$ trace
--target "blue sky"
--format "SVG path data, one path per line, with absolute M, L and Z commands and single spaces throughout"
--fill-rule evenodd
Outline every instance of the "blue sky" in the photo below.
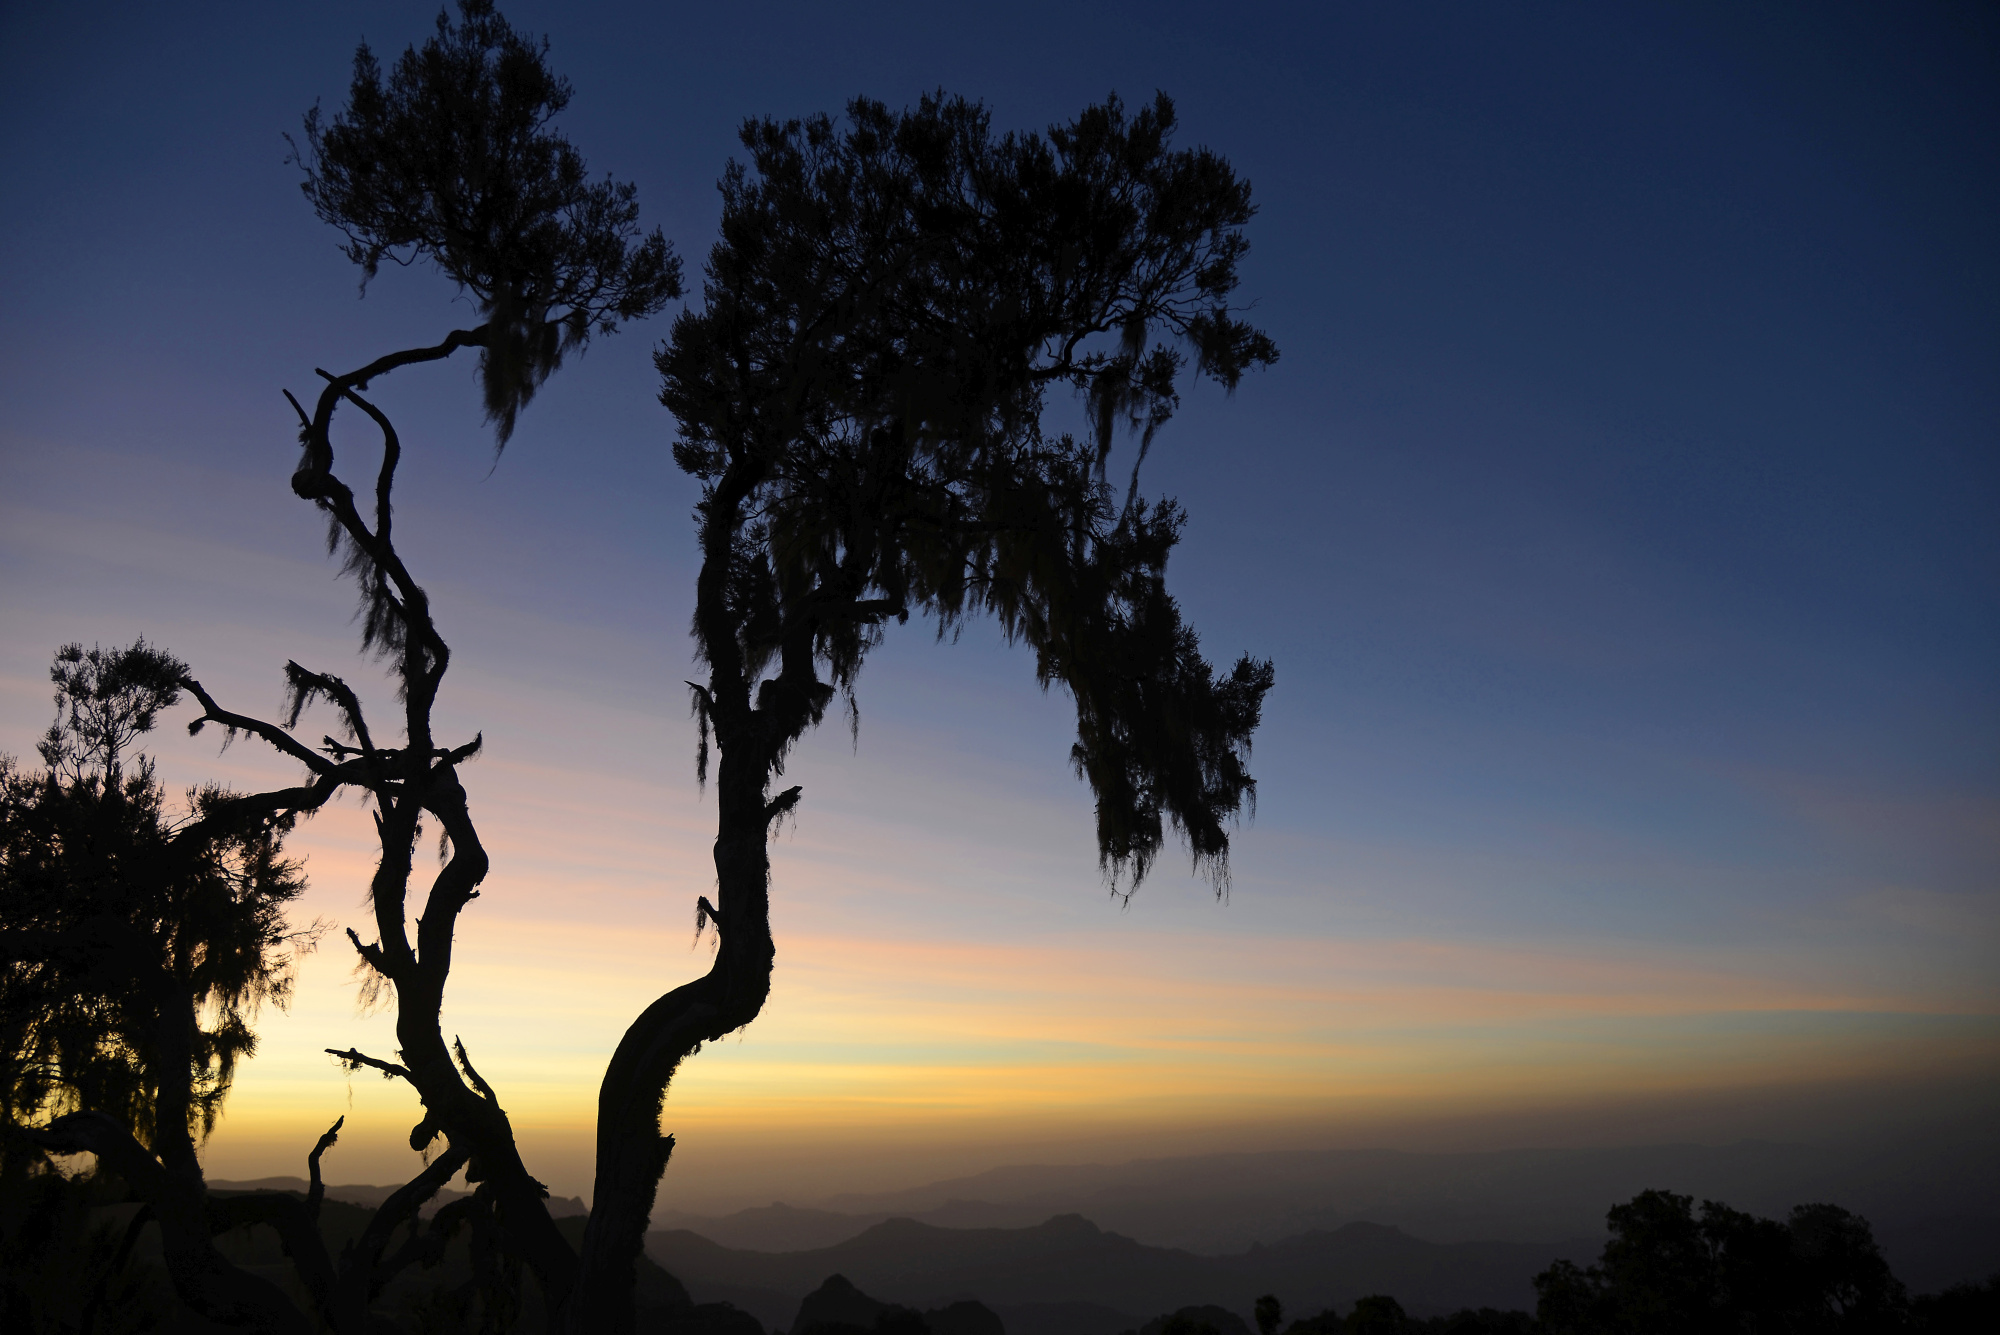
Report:
M 1051 1146 L 1082 1146 L 1142 1088 L 1167 1139 L 1262 1106 L 1299 1144 L 1338 1135 L 1354 1098 L 1403 1115 L 1916 1069 L 1994 1074 L 2000 1043 L 2000 524 L 2000 249 L 2000 25 L 1976 6 L 566 6 L 513 4 L 578 90 L 564 125 L 595 167 L 638 182 L 643 210 L 698 265 L 718 211 L 713 185 L 743 117 L 832 110 L 857 92 L 900 104 L 936 86 L 984 99 L 1002 127 L 1041 127 L 1108 93 L 1175 96 L 1185 139 L 1228 154 L 1260 201 L 1243 288 L 1284 357 L 1229 398 L 1195 393 L 1147 463 L 1146 483 L 1192 512 L 1172 577 L 1214 656 L 1272 655 L 1279 679 L 1255 753 L 1260 799 L 1226 907 L 1168 863 L 1122 913 L 1097 885 L 1085 791 L 1066 771 L 1068 705 L 1037 696 L 1028 662 L 982 630 L 945 649 L 911 627 L 863 675 L 860 749 L 832 728 L 799 757 L 807 804 L 779 859 L 780 986 L 765 1020 L 676 1089 L 689 1125 L 769 1125 L 755 1105 L 855 1129 L 927 1127 L 942 1163 L 994 1141 L 977 1114 L 1000 1084 L 1045 1091 L 1009 1114 Z M 319 554 L 318 522 L 285 491 L 292 440 L 279 390 L 468 321 L 441 278 L 391 271 L 357 302 L 355 274 L 300 198 L 281 135 L 315 99 L 337 106 L 358 39 L 389 55 L 428 31 L 428 5 L 11 8 L 0 22 L 8 202 L 0 275 L 0 749 L 27 755 L 48 709 L 41 674 L 56 643 L 149 634 L 254 707 L 274 709 L 283 658 L 348 661 L 351 601 Z M 494 742 L 479 778 L 509 861 L 487 896 L 491 965 L 460 956 L 466 1023 L 486 1018 L 562 1144 L 625 1017 L 696 965 L 685 944 L 705 846 L 684 708 L 694 489 L 673 468 L 649 357 L 665 319 L 596 345 L 540 396 L 495 468 L 466 365 L 410 375 L 384 394 L 413 448 L 398 522 L 458 649 L 452 720 Z M 210 1155 L 247 1165 L 347 1098 L 382 1101 L 382 1146 L 395 1143 L 393 1092 L 353 1089 L 304 1054 L 359 1033 L 344 959 L 319 956 L 292 1016 L 276 1017 Z M 364 843 L 352 809 L 307 827 L 320 910 L 355 917 Z M 283 780 L 284 767 L 162 734 L 169 775 Z M 593 952 L 608 934 L 670 943 L 593 991 Z M 597 998 L 547 1036 L 506 1007 L 556 993 Z M 571 932 L 529 989 L 508 945 Z M 1057 958 L 1106 986 L 1044 1007 Z M 1245 1095 L 1227 1117 L 1192 1090 L 1222 1079 Z M 1022 1077 L 1068 1064 L 1100 1073 L 1096 1086 Z M 960 1079 L 958 1102 L 916 1095 Z

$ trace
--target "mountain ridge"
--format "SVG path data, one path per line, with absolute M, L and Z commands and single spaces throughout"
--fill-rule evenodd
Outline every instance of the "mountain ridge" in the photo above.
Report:
M 1096 1309 L 1099 1319 L 1062 1322 L 1066 1335 L 1114 1335 L 1158 1313 L 1212 1304 L 1247 1317 L 1260 1293 L 1276 1291 L 1292 1310 L 1308 1312 L 1350 1303 L 1367 1292 L 1393 1291 L 1413 1314 L 1435 1314 L 1476 1306 L 1532 1307 L 1532 1275 L 1562 1254 L 1589 1260 L 1596 1244 L 1430 1243 L 1388 1225 L 1361 1223 L 1301 1235 L 1231 1256 L 1205 1257 L 1184 1250 L 1151 1246 L 1102 1228 L 1080 1215 L 1067 1213 L 1027 1228 L 948 1229 L 902 1217 L 885 1220 L 834 1246 L 794 1252 L 758 1252 L 728 1248 L 684 1229 L 649 1232 L 646 1253 L 679 1279 L 698 1301 L 730 1301 L 778 1328 L 829 1275 L 838 1274 L 883 1300 L 921 1309 L 973 1298 L 1008 1318 L 1010 1335 L 1037 1335 L 1013 1322 L 1032 1308 Z
M 1868 1218 L 1898 1274 L 1918 1292 L 1980 1279 L 2000 1265 L 2000 1217 L 1989 1203 L 2000 1196 L 2000 1144 L 1946 1137 L 1859 1153 L 1845 1148 L 1742 1139 L 1722 1146 L 1675 1143 L 1614 1147 L 1443 1152 L 1384 1150 L 1248 1151 L 1094 1164 L 1015 1164 L 893 1191 L 835 1195 L 803 1206 L 778 1202 L 722 1215 L 655 1209 L 654 1228 L 690 1230 L 733 1248 L 770 1253 L 832 1246 L 890 1218 L 908 1218 L 942 1227 L 1031 1227 L 1057 1214 L 1081 1213 L 1109 1231 L 1152 1244 L 1214 1257 L 1353 1222 L 1387 1222 L 1430 1242 L 1501 1241 L 1541 1245 L 1552 1239 L 1603 1239 L 1605 1210 L 1645 1189 L 1665 1189 L 1775 1218 L 1806 1201 L 1832 1200 Z

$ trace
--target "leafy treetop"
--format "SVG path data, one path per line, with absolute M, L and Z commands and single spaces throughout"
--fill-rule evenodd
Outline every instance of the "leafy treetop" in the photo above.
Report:
M 680 262 L 658 229 L 640 237 L 635 186 L 608 178 L 592 181 L 579 151 L 550 122 L 570 103 L 572 87 L 546 65 L 548 46 L 516 31 L 488 0 L 460 0 L 458 23 L 440 12 L 436 34 L 420 48 L 407 48 L 386 77 L 367 44 L 357 50 L 347 108 L 329 119 L 316 106 L 304 119 L 304 144 L 294 151 L 307 176 L 301 187 L 320 217 L 346 235 L 345 253 L 372 279 L 385 259 L 404 264 L 427 259 L 473 297 L 486 323 L 481 337 L 460 340 L 483 347 L 481 370 L 486 410 L 503 447 L 522 408 L 568 353 L 625 321 L 653 313 L 681 293 Z
M 683 312 L 659 357 L 664 401 L 680 423 L 675 459 L 705 484 L 696 638 L 712 680 L 696 694 L 705 737 L 759 749 L 778 773 L 786 747 L 852 686 L 886 619 L 928 615 L 943 636 L 983 613 L 1034 650 L 1039 681 L 1068 690 L 1079 714 L 1074 764 L 1096 793 L 1100 855 L 1114 885 L 1143 878 L 1170 822 L 1221 886 L 1228 844 L 1224 826 L 1255 793 L 1244 759 L 1273 670 L 1246 655 L 1226 674 L 1210 668 L 1163 580 L 1183 519 L 1178 506 L 1137 496 L 1137 462 L 1122 501 L 1105 480 L 1106 461 L 1121 426 L 1139 436 L 1138 456 L 1175 409 L 1184 371 L 1234 387 L 1246 371 L 1275 361 L 1276 347 L 1230 305 L 1252 210 L 1249 186 L 1215 153 L 1173 148 L 1174 107 L 1163 95 L 1132 114 L 1114 97 L 1047 133 L 994 135 L 982 106 L 941 93 L 899 113 L 866 98 L 849 104 L 846 120 L 751 121 L 741 134 L 750 159 L 724 176 L 722 235 L 706 265 L 704 309 Z M 1080 396 L 1090 428 L 1085 440 L 1043 428 L 1051 388 Z
M 211 785 L 190 792 L 186 812 L 171 814 L 149 756 L 123 766 L 119 754 L 179 699 L 186 665 L 141 639 L 126 649 L 62 647 L 52 666 L 58 714 L 40 748 L 49 770 L 35 777 L 0 756 L 0 1033 L 0 1112 L 12 1123 L 75 1107 L 116 1114 L 147 1144 L 181 1142 L 212 1129 L 238 1062 L 256 1047 L 251 1022 L 263 1001 L 284 1005 L 291 992 L 294 955 L 317 939 L 319 924 L 294 929 L 286 913 L 306 884 L 298 865 L 282 857 L 282 842 L 294 818 Z

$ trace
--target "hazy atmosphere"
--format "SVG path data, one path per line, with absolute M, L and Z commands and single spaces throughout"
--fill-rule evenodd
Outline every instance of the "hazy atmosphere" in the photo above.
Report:
M 900 109 L 939 89 L 984 103 L 996 131 L 1043 131 L 1115 91 L 1131 108 L 1173 97 L 1179 146 L 1213 148 L 1255 191 L 1234 300 L 1280 353 L 1230 391 L 1189 380 L 1138 481 L 1189 512 L 1167 579 L 1211 662 L 1274 661 L 1250 760 L 1255 813 L 1232 829 L 1223 895 L 1172 838 L 1129 903 L 1106 891 L 1069 697 L 986 617 L 941 640 L 934 620 L 891 621 L 854 689 L 771 780 L 803 791 L 770 843 L 775 972 L 761 1016 L 679 1067 L 659 1126 L 676 1137 L 653 1224 L 678 1228 L 774 1202 L 882 1219 L 972 1200 L 988 1210 L 932 1222 L 1016 1228 L 1068 1211 L 1143 1243 L 1217 1254 L 1360 1218 L 1440 1243 L 1578 1238 L 1613 1201 L 1654 1186 L 1770 1212 L 1822 1198 L 1873 1214 L 1889 1245 L 1940 1218 L 1985 1231 L 1925 1275 L 1941 1286 L 2000 1266 L 2000 1148 L 2000 319 L 2000 29 L 1989 6 L 549 5 L 505 7 L 576 91 L 559 123 L 596 174 L 636 183 L 641 227 L 664 229 L 693 291 L 567 360 L 497 454 L 470 359 L 397 373 L 373 387 L 402 434 L 397 541 L 453 651 L 435 713 L 443 746 L 484 735 L 460 771 L 492 868 L 462 916 L 440 1023 L 499 1093 L 531 1171 L 557 1196 L 591 1199 L 599 1080 L 633 1015 L 711 965 L 718 788 L 696 783 L 696 503 L 652 359 L 699 288 L 743 120 L 834 113 L 859 94 Z M 50 656 L 64 643 L 162 646 L 233 709 L 278 718 L 287 659 L 343 676 L 387 719 L 396 708 L 318 514 L 290 493 L 300 422 L 280 393 L 482 318 L 434 269 L 387 264 L 365 290 L 286 159 L 308 107 L 340 108 L 359 41 L 388 61 L 432 32 L 433 4 L 9 6 L 0 22 L 6 209 L 0 287 L 0 749 L 28 765 L 51 717 Z M 416 1172 L 414 1091 L 324 1051 L 397 1052 L 394 1005 L 365 1010 L 348 926 L 372 940 L 373 807 L 344 793 L 290 835 L 309 883 L 293 914 L 330 923 L 285 1009 L 267 1003 L 201 1162 L 210 1180 L 300 1176 L 317 1136 L 345 1116 L 328 1182 L 400 1183 Z M 247 793 L 298 783 L 299 766 L 252 737 L 188 736 L 185 698 L 144 742 L 171 796 L 210 779 Z M 1566 1155 L 1538 1205 L 1506 1195 L 1525 1150 Z M 1455 1154 L 1400 1175 L 1331 1152 Z M 1160 1170 L 1132 1161 L 1279 1152 L 1307 1157 Z M 1083 433 L 1087 405 L 1053 390 L 1049 421 Z M 306 742 L 337 727 L 322 703 L 298 727 Z

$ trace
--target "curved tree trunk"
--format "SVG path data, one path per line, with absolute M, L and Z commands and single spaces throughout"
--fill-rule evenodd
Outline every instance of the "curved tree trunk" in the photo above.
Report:
M 488 859 L 468 813 L 465 790 L 446 770 L 408 811 L 396 811 L 384 820 L 410 820 L 412 838 L 384 838 L 384 848 L 398 850 L 394 861 L 385 856 L 382 872 L 395 881 L 393 901 L 383 893 L 377 905 L 393 903 L 398 914 L 410 872 L 408 851 L 414 840 L 414 823 L 427 810 L 441 821 L 452 841 L 452 857 L 434 882 L 418 925 L 418 954 L 395 974 L 398 991 L 397 1036 L 410 1079 L 424 1101 L 426 1123 L 443 1132 L 452 1146 L 470 1153 L 469 1178 L 491 1184 L 499 1221 L 543 1286 L 552 1308 L 560 1309 L 568 1299 L 575 1275 L 575 1256 L 547 1213 L 545 1188 L 526 1170 L 508 1117 L 492 1089 L 467 1066 L 463 1077 L 442 1032 L 441 1015 L 457 912 L 472 896 L 488 870 Z M 377 923 L 387 941 L 391 923 Z
M 768 827 L 775 813 L 764 797 L 770 767 L 754 746 L 729 746 L 731 728 L 717 727 L 721 753 L 718 776 L 719 833 L 713 849 L 719 900 L 713 915 L 718 939 L 716 957 L 707 974 L 660 997 L 628 1028 L 610 1063 L 600 1091 L 594 1193 L 568 1325 L 570 1332 L 627 1335 L 633 1330 L 636 1266 L 659 1183 L 675 1142 L 658 1128 L 667 1087 L 678 1065 L 705 1044 L 753 1021 L 769 994 L 775 951 L 769 920 Z

